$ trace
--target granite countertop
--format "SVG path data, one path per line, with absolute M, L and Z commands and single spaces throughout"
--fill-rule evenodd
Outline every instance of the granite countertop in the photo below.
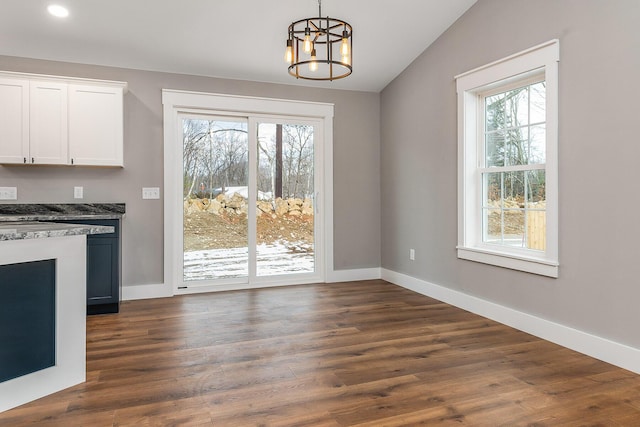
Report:
M 4 222 L 0 224 L 0 241 L 34 239 L 80 235 L 113 233 L 115 227 L 80 224 L 66 224 L 52 223 L 30 222 L 21 221 L 19 222 Z
M 0 222 L 11 221 L 46 221 L 84 219 L 121 219 L 125 214 L 125 203 L 104 203 L 76 204 L 0 204 Z

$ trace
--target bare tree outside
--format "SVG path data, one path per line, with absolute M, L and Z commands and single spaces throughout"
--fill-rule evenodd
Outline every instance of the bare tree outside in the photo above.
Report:
M 484 182 L 485 240 L 497 243 L 522 246 L 532 249 L 544 249 L 545 217 L 546 204 L 545 183 L 546 141 L 545 94 L 546 84 L 542 81 L 485 97 L 484 141 L 485 157 L 485 166 L 489 171 L 484 173 Z
M 258 275 L 285 274 L 289 272 L 313 271 L 314 245 L 313 197 L 314 193 L 313 164 L 313 126 L 292 124 L 259 123 L 257 139 L 257 201 L 248 201 L 249 177 L 249 147 L 248 122 L 241 120 L 218 120 L 193 118 L 183 120 L 183 176 L 185 280 L 200 280 L 247 275 L 248 223 L 249 202 L 256 206 L 257 238 Z M 212 264 L 225 267 L 226 271 L 215 271 L 207 264 L 213 256 L 218 258 Z M 295 264 L 287 255 L 295 254 L 298 259 Z M 226 261 L 219 258 L 221 251 L 226 251 Z M 199 274 L 198 269 L 208 272 Z
M 271 194 L 277 197 L 281 194 L 282 199 L 293 198 L 309 198 L 313 196 L 313 127 L 308 125 L 282 125 L 282 188 L 277 187 L 277 156 L 278 146 L 276 124 L 261 124 L 258 138 L 259 150 L 259 187 L 263 192 Z
M 186 200 L 193 195 L 211 198 L 215 197 L 214 191 L 216 188 L 223 189 L 227 187 L 245 185 L 248 177 L 248 158 L 247 123 L 204 120 L 194 120 L 183 120 L 183 195 Z
M 259 123 L 258 129 L 258 210 L 261 216 L 257 227 L 258 237 L 269 234 L 268 230 L 273 223 L 260 219 L 263 215 L 274 218 L 280 217 L 286 219 L 285 223 L 290 226 L 294 224 L 305 224 L 305 229 L 300 228 L 296 231 L 287 230 L 287 226 L 281 227 L 283 232 L 277 237 L 275 241 L 286 246 L 290 252 L 304 253 L 313 258 L 314 251 L 313 212 L 314 180 L 313 175 L 314 155 L 313 126 L 308 125 Z M 271 275 L 271 267 L 265 262 L 260 261 L 262 255 L 266 257 L 270 248 L 259 246 L 257 250 L 258 257 L 257 268 L 258 275 Z M 301 271 L 313 271 L 313 264 Z

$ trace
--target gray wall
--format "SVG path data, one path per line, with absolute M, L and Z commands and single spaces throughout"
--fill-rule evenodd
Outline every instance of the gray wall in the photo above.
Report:
M 141 187 L 163 186 L 163 139 L 161 90 L 165 88 L 218 93 L 335 103 L 334 136 L 334 269 L 378 267 L 380 263 L 380 184 L 379 177 L 380 133 L 379 129 L 380 99 L 377 93 L 330 90 L 142 71 L 0 56 L 0 70 L 122 81 L 128 82 L 129 91 L 125 96 L 125 169 L 98 168 L 0 166 L 0 186 L 18 186 L 19 203 L 73 203 L 73 186 L 84 186 L 84 202 L 126 202 L 127 212 L 123 227 L 123 286 L 163 283 L 163 223 L 162 200 L 141 200 Z
M 640 15 L 640 2 L 635 0 L 480 0 L 393 82 L 381 93 L 381 129 L 382 267 L 399 272 L 638 348 L 640 343 L 637 327 L 640 323 L 640 254 L 637 241 L 640 231 L 637 173 L 640 156 L 640 141 L 638 129 L 640 89 L 640 33 L 637 22 Z M 559 200 L 560 278 L 553 279 L 457 259 L 455 247 L 457 240 L 457 147 L 455 75 L 555 38 L 560 39 L 559 90 Z M 408 261 L 409 248 L 416 248 L 416 262 Z

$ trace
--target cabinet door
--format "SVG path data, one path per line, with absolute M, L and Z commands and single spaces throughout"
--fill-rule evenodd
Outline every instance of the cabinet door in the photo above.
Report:
M 88 305 L 101 304 L 119 303 L 119 250 L 117 238 L 87 238 L 87 301 Z
M 75 165 L 118 166 L 123 166 L 123 89 L 119 87 L 101 87 L 86 85 L 74 85 L 69 85 L 69 144 L 71 163 Z
M 30 162 L 36 164 L 68 164 L 68 135 L 67 112 L 67 91 L 68 85 L 64 83 L 51 82 L 31 81 L 30 90 Z
M 29 155 L 29 81 L 16 79 L 0 79 L 0 163 L 25 163 Z
M 56 362 L 56 259 L 51 259 L 0 266 L 0 326 L 4 329 L 0 330 L 0 382 L 8 380 L 54 366 Z

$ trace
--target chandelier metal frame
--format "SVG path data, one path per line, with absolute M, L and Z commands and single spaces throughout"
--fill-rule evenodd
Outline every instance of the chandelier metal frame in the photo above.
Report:
M 352 72 L 352 49 L 353 33 L 352 26 L 344 20 L 322 16 L 321 5 L 321 0 L 318 0 L 318 17 L 300 19 L 289 25 L 285 56 L 285 60 L 289 63 L 288 70 L 289 74 L 297 78 L 322 81 L 339 79 L 349 76 Z

